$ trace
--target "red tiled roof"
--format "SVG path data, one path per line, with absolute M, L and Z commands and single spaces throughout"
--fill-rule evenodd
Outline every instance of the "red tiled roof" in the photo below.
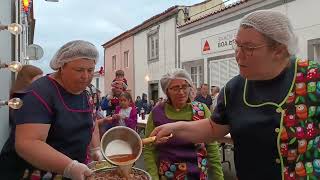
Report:
M 240 0 L 236 2 L 235 2 L 220 9 L 211 13 L 207 14 L 204 15 L 198 18 L 185 23 L 185 24 L 178 26 L 178 28 L 180 28 L 193 23 L 206 18 L 210 16 L 212 16 L 222 12 L 223 11 L 227 10 L 242 4 L 247 2 L 248 1 L 250 0 Z
M 177 13 L 178 11 L 178 6 L 172 6 L 163 12 L 152 17 L 148 19 L 142 23 L 125 32 L 114 38 L 103 44 L 102 46 L 105 48 L 109 47 L 131 36 L 141 31 L 142 30 L 147 28 L 166 18 L 171 16 Z

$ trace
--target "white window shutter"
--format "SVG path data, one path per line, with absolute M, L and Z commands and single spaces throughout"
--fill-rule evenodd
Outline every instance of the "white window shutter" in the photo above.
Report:
M 209 65 L 210 83 L 211 86 L 219 86 L 220 88 L 224 86 L 230 79 L 239 74 L 239 69 L 237 64 L 234 58 L 230 58 L 232 59 L 227 59 L 221 60 L 211 61 Z

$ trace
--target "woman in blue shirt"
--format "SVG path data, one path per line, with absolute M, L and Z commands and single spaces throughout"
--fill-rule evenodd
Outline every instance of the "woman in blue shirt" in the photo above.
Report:
M 241 73 L 229 81 L 219 94 L 217 105 L 211 119 L 189 123 L 182 122 L 168 124 L 159 127 L 153 131 L 150 136 L 157 135 L 158 139 L 173 132 L 174 136 L 183 137 L 193 142 L 199 142 L 221 138 L 230 133 L 234 142 L 234 156 L 237 175 L 239 180 L 314 180 L 320 179 L 320 102 L 320 67 L 317 62 L 293 57 L 297 51 L 297 39 L 292 26 L 288 18 L 279 12 L 268 10 L 260 10 L 248 14 L 241 20 L 234 44 L 236 59 Z
M 99 139 L 91 134 L 99 134 L 94 132 L 94 122 L 92 116 L 92 104 L 89 103 L 87 94 L 85 90 L 92 80 L 95 66 L 98 59 L 98 51 L 94 45 L 86 41 L 78 40 L 69 42 L 60 48 L 50 62 L 50 66 L 55 72 L 39 79 L 33 83 L 27 91 L 23 98 L 24 105 L 15 114 L 15 126 L 13 129 L 15 136 L 10 136 L 8 141 L 13 141 L 11 147 L 4 147 L 0 157 L 0 179 L 22 179 L 43 178 L 52 179 L 58 176 L 79 180 L 83 179 L 91 174 L 91 170 L 85 165 L 90 149 L 95 149 L 99 144 Z

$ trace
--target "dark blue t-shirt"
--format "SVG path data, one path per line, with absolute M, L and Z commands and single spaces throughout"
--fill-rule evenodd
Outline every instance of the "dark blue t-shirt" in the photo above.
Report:
M 284 70 L 281 74 L 272 80 L 260 81 L 248 81 L 246 89 L 245 88 L 245 79 L 239 75 L 230 80 L 222 90 L 218 97 L 216 106 L 211 118 L 215 123 L 230 126 L 230 133 L 234 142 L 234 157 L 238 180 L 271 180 L 269 179 L 277 180 L 281 179 L 281 165 L 277 163 L 276 159 L 279 158 L 277 143 L 278 132 L 274 130 L 280 126 L 281 114 L 276 111 L 277 107 L 271 105 L 267 105 L 255 108 L 247 106 L 244 102 L 243 91 L 247 92 L 245 98 L 248 103 L 256 105 L 268 102 L 273 102 L 279 105 L 287 95 L 294 77 L 295 64 L 295 60 L 291 60 L 290 66 Z
M 20 109 L 15 112 L 14 120 L 16 125 L 32 123 L 41 124 L 48 124 L 50 127 L 46 141 L 50 146 L 72 159 L 77 160 L 80 162 L 84 162 L 87 154 L 87 148 L 91 140 L 93 124 L 92 115 L 92 107 L 89 103 L 87 94 L 84 92 L 78 95 L 75 95 L 68 92 L 54 80 L 48 76 L 41 78 L 32 84 L 25 95 L 22 99 L 24 104 Z M 1 171 L 14 172 L 15 169 L 24 168 L 27 163 L 21 159 L 18 161 L 19 158 L 15 151 L 14 146 L 14 133 L 12 133 L 8 140 L 10 142 L 5 144 L 10 147 L 4 147 L 1 153 L 0 159 L 8 161 L 16 159 L 16 162 L 10 166 L 3 167 L 0 165 L 0 178 L 2 173 Z M 6 162 L 1 162 L 2 165 Z

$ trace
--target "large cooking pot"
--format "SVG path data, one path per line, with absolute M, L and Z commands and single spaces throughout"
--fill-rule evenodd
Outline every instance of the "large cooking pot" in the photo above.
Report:
M 97 170 L 95 170 L 93 174 L 86 179 L 87 180 L 104 180 L 113 179 L 122 180 L 126 180 L 127 179 L 125 178 L 121 177 L 119 170 L 117 167 L 112 167 L 114 168 L 101 168 Z M 150 174 L 143 170 L 138 168 L 133 167 L 131 170 L 131 173 L 129 178 L 127 178 L 128 179 L 137 180 L 152 180 Z

